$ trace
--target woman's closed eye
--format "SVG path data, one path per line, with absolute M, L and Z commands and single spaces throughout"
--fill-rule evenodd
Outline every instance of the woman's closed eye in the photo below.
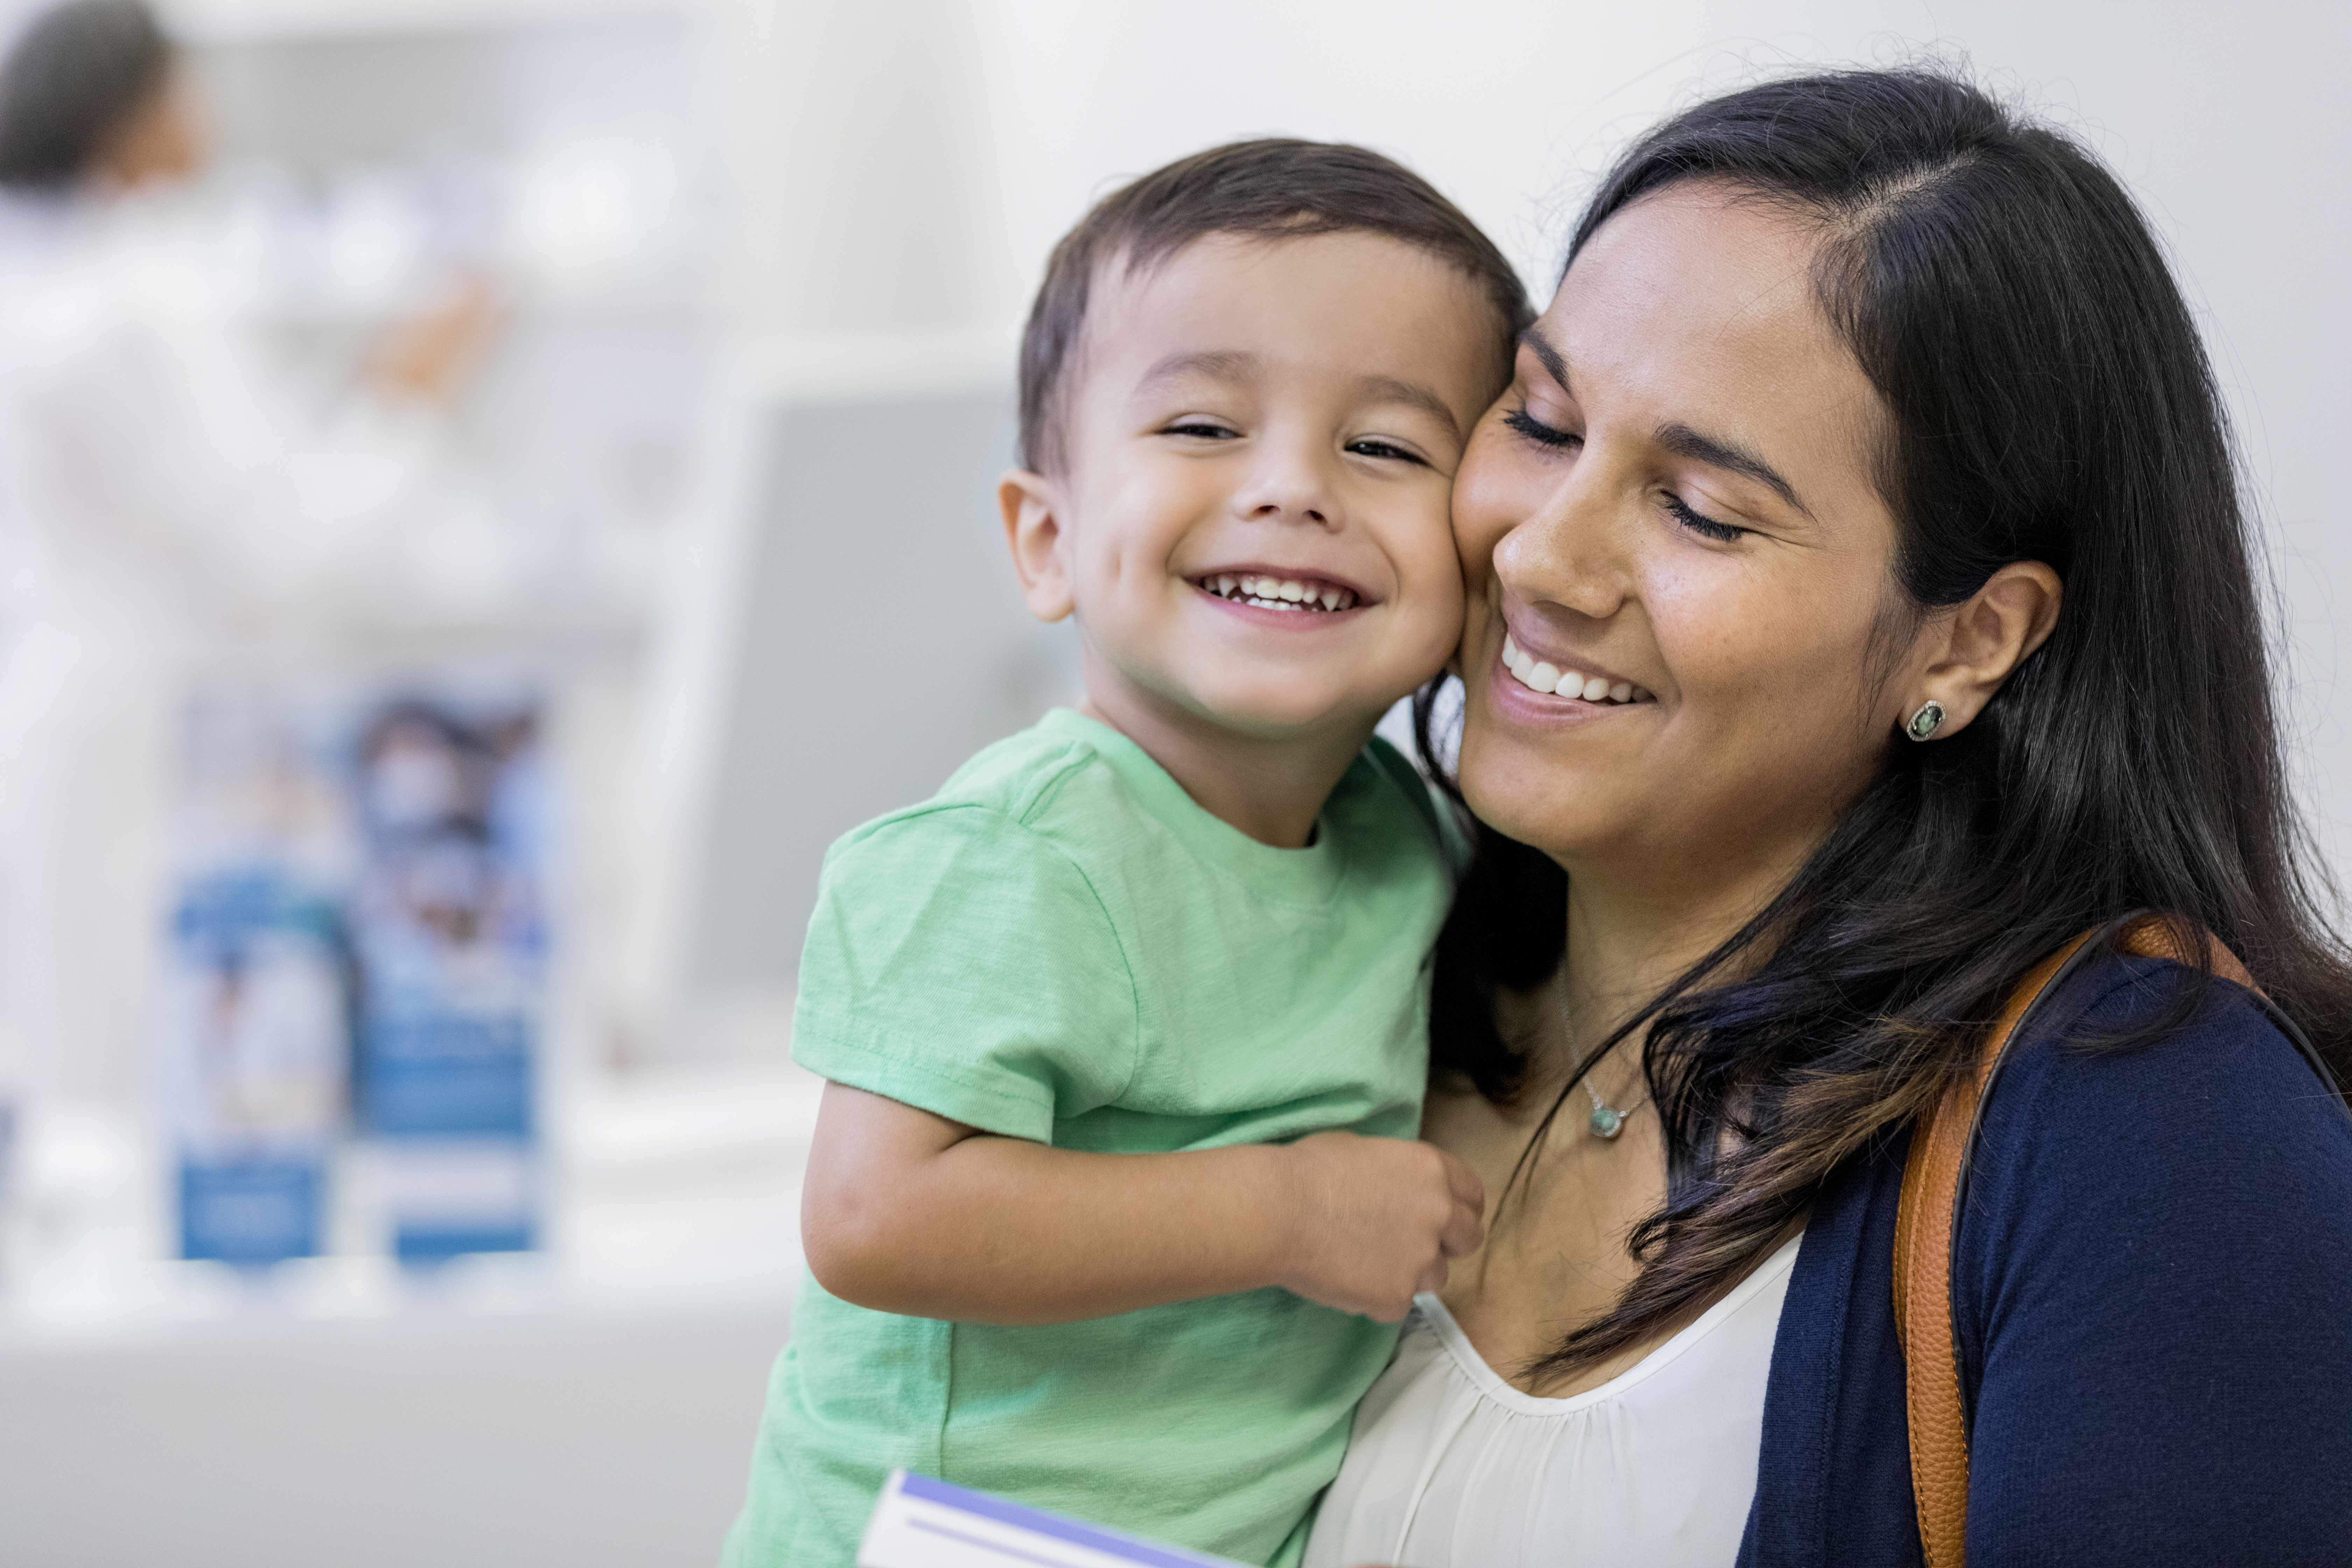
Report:
M 1705 538 L 1720 542 L 1732 542 L 1754 531 L 1722 522 L 1698 512 L 1671 491 L 1664 496 L 1664 507 L 1679 525 Z
M 1582 445 L 1581 434 L 1547 424 L 1538 419 L 1524 406 L 1506 414 L 1502 423 L 1523 437 L 1541 447 L 1556 449 L 1572 448 Z
M 1503 423 L 1521 437 L 1541 447 L 1555 450 L 1571 450 L 1581 447 L 1584 439 L 1580 433 L 1543 423 L 1523 406 L 1504 415 Z M 1755 531 L 1726 523 L 1697 511 L 1673 492 L 1666 492 L 1662 504 L 1678 525 L 1706 539 L 1722 543 L 1732 542 Z

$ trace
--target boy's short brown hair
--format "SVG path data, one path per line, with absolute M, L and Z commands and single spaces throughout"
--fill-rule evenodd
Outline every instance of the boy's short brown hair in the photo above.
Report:
M 1202 237 L 1218 234 L 1289 237 L 1349 232 L 1386 235 L 1448 262 L 1482 289 L 1496 309 L 1499 342 L 1508 342 L 1533 319 L 1520 280 L 1500 251 L 1464 213 L 1421 177 L 1392 160 L 1360 146 L 1291 139 L 1262 139 L 1223 144 L 1166 165 L 1103 197 L 1054 248 L 1025 328 L 1020 354 L 1020 463 L 1035 471 L 1066 460 L 1059 434 L 1067 377 L 1081 343 L 1092 281 L 1099 267 L 1117 257 L 1130 268 L 1148 265 Z

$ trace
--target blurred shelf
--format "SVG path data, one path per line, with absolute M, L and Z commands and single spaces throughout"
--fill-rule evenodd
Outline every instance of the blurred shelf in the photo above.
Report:
M 180 38 L 197 44 L 268 40 L 276 38 L 483 31 L 586 22 L 699 16 L 709 11 L 711 0 L 169 0 L 164 8 L 168 23 Z
M 716 312 L 705 290 L 679 287 L 589 290 L 519 291 L 501 321 L 501 330 L 625 326 L 660 327 L 697 332 L 707 330 Z M 379 330 L 398 312 L 381 299 L 356 300 L 287 291 L 257 299 L 244 308 L 250 321 L 266 328 L 301 330 Z
M 0 1372 L 21 1358 L 185 1343 L 341 1343 L 353 1337 L 467 1334 L 506 1324 L 662 1323 L 739 1316 L 773 1325 L 779 1344 L 802 1264 L 796 1215 L 821 1081 L 780 1058 L 770 1063 L 719 1063 L 583 1076 L 554 1092 L 549 1247 L 543 1253 L 470 1256 L 430 1271 L 407 1271 L 379 1254 L 341 1254 L 297 1260 L 257 1273 L 152 1256 L 155 1225 L 119 1217 L 162 1184 L 150 1141 L 129 1117 L 83 1117 L 45 1136 L 42 1207 L 113 1218 L 112 1235 L 29 1264 L 0 1296 Z

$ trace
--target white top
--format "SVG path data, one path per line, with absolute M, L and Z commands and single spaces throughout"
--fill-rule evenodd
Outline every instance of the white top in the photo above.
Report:
M 170 814 L 189 691 L 221 669 L 310 672 L 323 645 L 360 629 L 481 626 L 507 605 L 516 534 L 463 473 L 428 417 L 354 397 L 329 405 L 267 356 L 233 310 L 218 252 L 189 214 L 163 200 L 0 201 L 0 1058 L 22 1049 L 31 1060 L 0 1066 L 61 1097 L 121 1095 L 134 1083 L 173 843 Z
M 1435 1296 L 1419 1297 L 1393 1362 L 1360 1406 L 1341 1471 L 1326 1496 L 1306 1557 L 1306 1568 L 1538 1568 L 1639 1564 L 1665 1568 L 1726 1568 L 1735 1560 L 1755 1489 L 1767 1378 L 1779 1318 L 1801 1238 L 1793 1238 L 1701 1317 L 1619 1377 L 1571 1398 L 1538 1398 L 1515 1389 L 1486 1364 Z

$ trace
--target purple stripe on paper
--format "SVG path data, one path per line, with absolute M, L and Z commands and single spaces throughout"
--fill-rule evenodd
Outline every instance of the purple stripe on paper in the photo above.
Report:
M 1070 1568 L 1069 1560 L 1062 1557 L 1048 1557 L 959 1530 L 951 1529 L 919 1517 L 911 1517 L 905 1520 L 907 1528 L 956 1542 L 983 1551 L 995 1557 L 1010 1559 L 1038 1565 L 1042 1568 Z
M 953 1508 L 963 1512 L 1072 1543 L 1151 1568 L 1235 1568 L 1221 1560 L 1144 1542 L 910 1471 L 903 1474 L 899 1486 L 902 1495 Z

